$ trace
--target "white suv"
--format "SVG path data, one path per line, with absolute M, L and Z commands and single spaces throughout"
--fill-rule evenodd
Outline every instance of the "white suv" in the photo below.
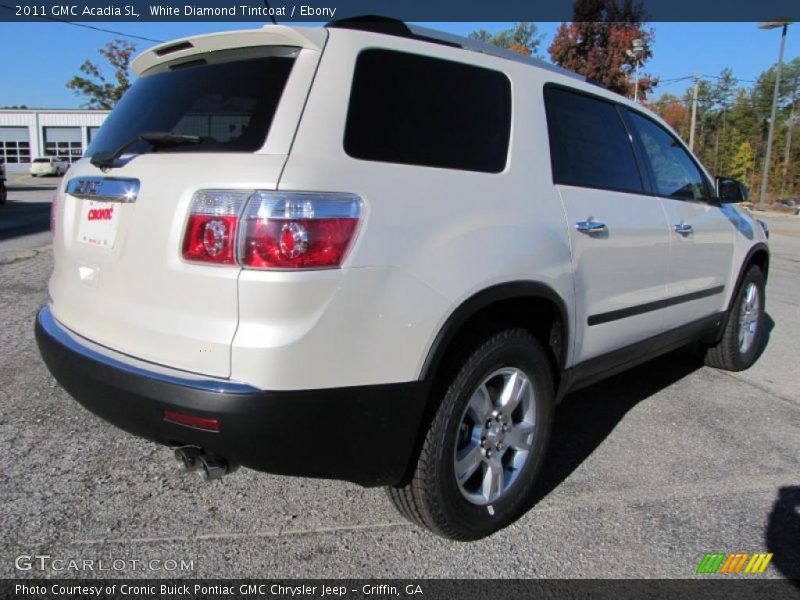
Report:
M 769 259 L 763 226 L 734 204 L 746 191 L 734 180 L 714 181 L 670 129 L 639 105 L 563 70 L 476 42 L 391 22 L 372 23 L 355 20 L 317 28 L 272 27 L 195 37 L 161 45 L 142 53 L 132 64 L 139 78 L 110 116 L 56 197 L 54 255 L 49 304 L 38 315 L 36 332 L 43 359 L 62 386 L 88 409 L 131 433 L 177 447 L 180 462 L 213 478 L 239 465 L 274 473 L 339 479 L 383 487 L 406 518 L 456 539 L 478 539 L 508 524 L 524 510 L 546 450 L 556 402 L 569 392 L 680 346 L 701 342 L 709 365 L 739 371 L 756 361 L 764 328 L 764 291 Z
M 42 157 L 35 158 L 31 164 L 29 171 L 33 177 L 50 176 L 60 176 L 66 173 L 69 168 L 69 163 L 65 159 L 58 157 Z

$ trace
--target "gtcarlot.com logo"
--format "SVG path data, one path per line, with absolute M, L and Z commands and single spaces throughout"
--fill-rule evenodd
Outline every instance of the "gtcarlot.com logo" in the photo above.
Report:
M 50 555 L 36 554 L 34 555 L 20 555 L 15 558 L 15 570 L 20 571 L 45 571 L 58 573 L 71 572 L 159 571 L 176 572 L 194 571 L 194 560 L 176 559 L 169 559 L 91 558 L 55 558 Z

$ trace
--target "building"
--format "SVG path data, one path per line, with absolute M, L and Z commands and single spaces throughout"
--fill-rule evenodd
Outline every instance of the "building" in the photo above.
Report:
M 71 163 L 81 158 L 86 148 L 110 111 L 79 109 L 0 109 L 0 160 L 4 161 L 8 172 L 27 170 L 34 158 L 48 156 L 61 156 Z

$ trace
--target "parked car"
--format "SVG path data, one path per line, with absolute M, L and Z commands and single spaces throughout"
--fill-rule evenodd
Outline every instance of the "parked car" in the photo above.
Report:
M 701 343 L 707 365 L 738 372 L 755 362 L 764 332 L 765 285 L 770 262 L 766 236 L 757 222 L 734 203 L 746 200 L 746 187 L 732 179 L 714 180 L 670 128 L 647 108 L 559 68 L 471 40 L 402 24 L 347 21 L 316 29 L 275 26 L 177 40 L 143 52 L 132 64 L 139 78 L 121 100 L 57 194 L 50 298 L 34 326 L 41 354 L 57 381 L 85 407 L 130 433 L 173 446 L 180 464 L 213 479 L 239 465 L 278 474 L 342 479 L 368 486 L 387 486 L 389 498 L 406 518 L 443 536 L 466 540 L 481 538 L 512 522 L 527 506 L 551 436 L 555 406 L 566 394 L 686 344 Z
M 5 166 L 2 160 L 0 160 L 0 205 L 5 204 L 7 200 L 7 194 L 6 179 Z
M 66 173 L 70 166 L 68 161 L 60 157 L 40 157 L 34 159 L 31 165 L 29 173 L 34 177 L 47 176 L 60 176 Z

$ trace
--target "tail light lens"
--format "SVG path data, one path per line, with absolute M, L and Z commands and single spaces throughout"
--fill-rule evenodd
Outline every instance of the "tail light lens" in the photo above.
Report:
M 344 258 L 356 231 L 361 215 L 361 202 L 358 197 L 347 194 L 332 194 L 265 192 L 257 192 L 250 199 L 245 210 L 242 234 L 240 262 L 245 267 L 260 269 L 314 269 L 338 267 Z
M 236 245 L 239 216 L 245 203 L 252 192 L 229 190 L 202 190 L 194 195 L 183 241 L 182 256 L 186 261 L 229 265 L 236 264 Z
M 182 256 L 186 261 L 228 265 L 238 264 L 252 269 L 310 269 L 333 268 L 340 266 L 355 235 L 361 218 L 362 202 L 358 197 L 350 194 L 329 193 L 216 190 L 201 190 L 193 198 L 182 246 Z

